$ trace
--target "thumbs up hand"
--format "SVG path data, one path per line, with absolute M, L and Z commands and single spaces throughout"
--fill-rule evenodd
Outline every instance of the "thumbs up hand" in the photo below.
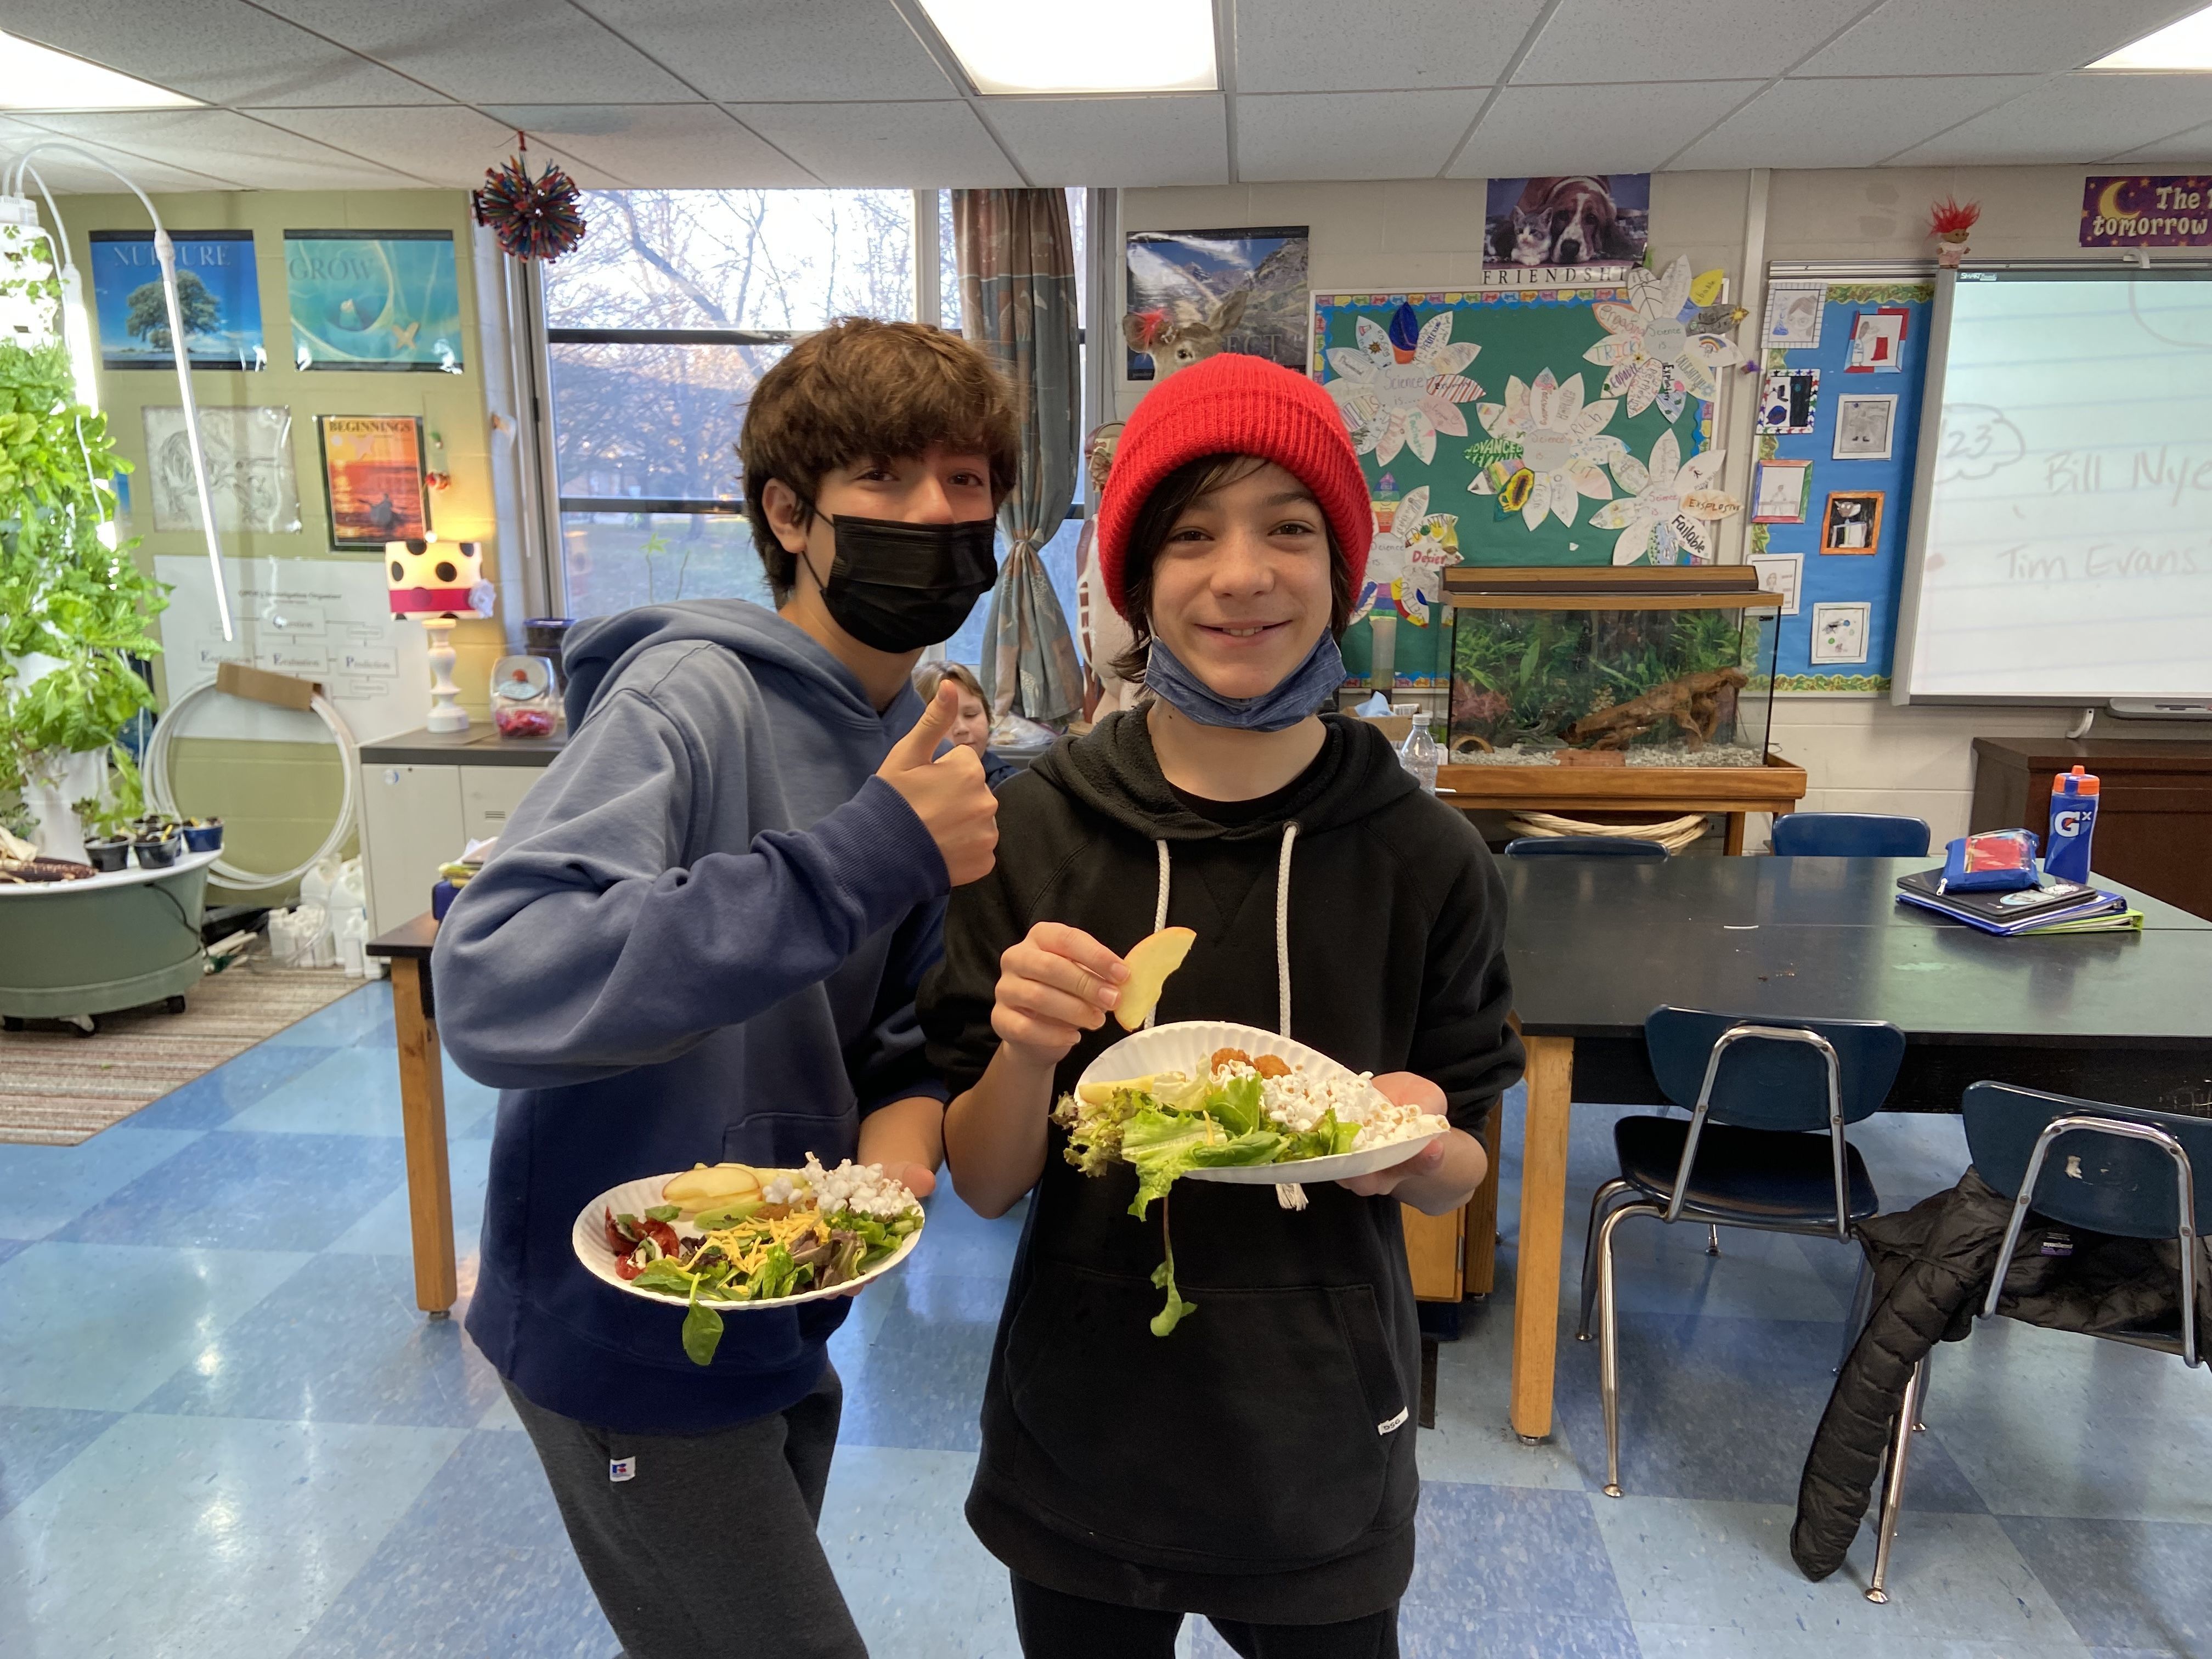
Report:
M 911 731 L 891 749 L 876 774 L 901 794 L 928 831 L 946 866 L 951 886 L 963 885 L 988 873 L 994 862 L 996 799 L 986 783 L 981 762 L 971 748 L 957 744 L 940 757 L 932 758 L 957 720 L 960 688 L 948 679 Z

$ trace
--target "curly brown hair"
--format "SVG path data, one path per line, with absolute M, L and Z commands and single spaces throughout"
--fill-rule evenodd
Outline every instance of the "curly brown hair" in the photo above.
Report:
M 933 442 L 978 450 L 988 459 L 994 503 L 1002 501 L 1013 487 L 1018 464 L 1018 416 L 1014 392 L 986 354 L 959 337 L 922 324 L 849 317 L 801 339 L 763 376 L 750 399 L 738 447 L 748 520 L 775 601 L 782 605 L 796 581 L 797 556 L 781 547 L 764 507 L 764 487 L 778 478 L 800 495 L 804 524 L 812 522 L 811 502 L 823 474 L 860 459 L 885 460 L 922 453 Z

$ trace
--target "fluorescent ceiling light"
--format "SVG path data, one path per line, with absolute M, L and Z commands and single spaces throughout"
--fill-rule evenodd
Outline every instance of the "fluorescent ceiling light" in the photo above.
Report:
M 919 0 L 923 8 L 979 91 L 985 94 L 1115 94 L 1217 90 L 1212 0 Z
M 0 110 L 52 112 L 198 106 L 200 101 L 165 89 L 85 59 L 11 35 L 0 33 Z
M 2212 71 L 2212 8 L 2208 8 L 2165 27 L 2087 66 L 2092 70 L 2162 71 L 2172 72 Z

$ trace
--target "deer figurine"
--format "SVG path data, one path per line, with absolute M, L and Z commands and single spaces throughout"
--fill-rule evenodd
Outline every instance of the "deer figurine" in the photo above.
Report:
M 1124 337 L 1132 351 L 1151 357 L 1156 380 L 1164 380 L 1176 371 L 1223 350 L 1226 336 L 1240 325 L 1249 292 L 1241 289 L 1210 305 L 1202 318 L 1195 317 L 1187 301 L 1177 301 L 1173 308 L 1130 313 L 1123 318 Z

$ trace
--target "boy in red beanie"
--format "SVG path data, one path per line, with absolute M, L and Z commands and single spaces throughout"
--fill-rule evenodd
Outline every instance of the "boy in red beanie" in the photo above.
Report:
M 1002 792 L 999 864 L 949 903 L 944 957 L 919 1003 L 933 1063 L 957 1092 L 945 1119 L 948 1169 L 963 1200 L 991 1216 L 1035 1194 L 992 1358 L 969 1522 L 1011 1571 L 1020 1641 L 1032 1659 L 1169 1659 L 1184 1616 L 1204 1614 L 1245 1659 L 1390 1659 L 1413 1559 L 1419 1340 L 1400 1223 L 1401 1201 L 1437 1214 L 1462 1205 L 1483 1177 L 1482 1120 L 1522 1069 L 1503 952 L 1503 889 L 1478 834 L 1418 787 L 1374 727 L 1328 712 L 1345 675 L 1337 647 L 1363 574 L 1372 522 L 1358 463 L 1332 400 L 1309 380 L 1253 358 L 1224 355 L 1183 370 L 1150 392 L 1127 422 L 1098 511 L 1099 570 L 1136 640 L 1119 670 L 1144 680 L 1148 699 L 1048 754 Z M 1311 1188 L 1305 1210 L 1283 1209 L 1271 1187 L 1178 1182 L 1173 1193 L 1172 1256 L 1162 1270 L 1164 1223 L 1133 1219 L 1134 1174 L 1124 1162 L 1072 1144 L 1051 1108 L 1111 1042 L 1131 946 L 1171 923 L 1197 936 L 1158 1003 L 1158 1021 L 1232 1021 L 1292 1037 L 1374 1079 L 1390 1099 L 1448 1115 L 1453 1129 L 1392 1169 Z

